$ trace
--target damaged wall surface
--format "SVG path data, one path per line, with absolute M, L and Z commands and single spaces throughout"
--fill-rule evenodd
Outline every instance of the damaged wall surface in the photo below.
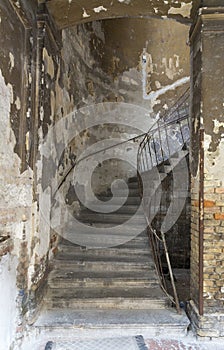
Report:
M 65 70 L 69 76 L 70 95 L 74 96 L 76 106 L 83 110 L 83 129 L 68 145 L 66 153 L 70 161 L 63 161 L 63 169 L 60 176 L 67 173 L 73 159 L 82 158 L 86 152 L 92 153 L 107 146 L 139 135 L 148 130 L 158 115 L 163 114 L 188 87 L 189 75 L 189 49 L 186 44 L 189 27 L 174 21 L 168 22 L 161 20 L 127 19 L 112 20 L 94 22 L 63 30 L 63 45 L 62 56 L 65 63 Z M 92 181 L 92 188 L 95 193 L 106 191 L 116 178 L 127 178 L 134 175 L 136 171 L 136 163 L 131 166 L 123 161 L 119 160 L 121 149 L 114 147 L 112 161 L 99 161 L 100 153 L 91 158 L 92 163 L 92 170 L 88 158 L 82 165 L 82 176 L 78 176 L 77 186 L 84 188 L 87 182 Z M 64 196 L 72 207 L 80 208 L 71 182 L 75 182 L 71 171 L 63 185 Z M 137 159 L 137 147 L 141 138 L 122 147 L 122 153 L 127 162 L 133 159 Z M 123 108 L 120 116 L 115 116 L 107 111 L 107 118 L 102 107 L 109 105 L 114 108 Z M 93 103 L 104 103 L 95 109 L 83 108 L 91 105 Z M 175 45 L 171 45 L 178 32 L 179 39 L 175 41 Z M 143 55 L 146 55 L 146 61 L 143 65 Z M 85 128 L 85 124 L 91 124 L 90 128 Z M 160 32 L 156 31 L 159 24 Z M 75 128 L 80 129 L 80 121 L 79 125 Z M 130 111 L 136 109 L 136 113 Z M 91 180 L 89 173 L 93 175 Z M 106 119 L 106 123 L 102 121 Z
M 82 5 L 75 1 L 59 0 L 50 0 L 46 1 L 48 9 L 58 26 L 60 28 L 68 27 L 76 24 L 82 22 L 92 21 L 100 19 L 105 19 L 117 17 L 152 17 L 150 16 L 158 17 L 175 19 L 181 22 L 189 22 L 192 5 L 192 0 L 187 0 L 183 1 L 169 0 L 165 1 L 161 0 L 117 0 L 113 1 L 105 0 L 95 0 L 90 3 L 88 0 L 82 2 Z M 64 16 L 60 16 L 63 12 Z
M 1 122 L 0 131 L 1 183 L 0 206 L 1 217 L 0 228 L 0 274 L 2 281 L 0 289 L 0 303 L 6 317 L 0 322 L 0 337 L 4 342 L 1 349 L 5 349 L 22 338 L 28 323 L 32 321 L 41 302 L 50 260 L 57 251 L 58 227 L 62 229 L 67 216 L 53 199 L 59 187 L 64 203 L 72 213 L 79 212 L 79 201 L 74 191 L 75 182 L 82 189 L 90 179 L 94 194 L 107 190 L 115 178 L 132 176 L 136 169 L 124 161 L 133 159 L 140 139 L 113 153 L 112 159 L 94 157 L 92 164 L 92 180 L 86 175 L 89 170 L 89 157 L 84 161 L 80 170 L 84 175 L 75 178 L 72 170 L 78 158 L 148 130 L 157 117 L 165 112 L 182 94 L 189 85 L 190 70 L 188 36 L 192 1 L 159 1 L 149 0 L 87 1 L 81 6 L 75 1 L 56 0 L 42 1 L 28 1 L 0 0 L 0 47 L 0 104 Z M 224 46 L 223 37 L 223 17 L 216 14 L 216 18 L 204 17 L 204 30 L 192 38 L 192 70 L 191 83 L 192 105 L 191 111 L 192 117 L 191 167 L 192 177 L 192 210 L 191 297 L 196 308 L 200 308 L 200 299 L 203 299 L 205 311 L 210 315 L 219 312 L 219 316 L 223 314 L 223 199 L 223 163 L 223 87 L 223 67 L 221 50 Z M 199 272 L 199 235 L 198 218 L 200 175 L 204 179 L 204 190 L 205 200 L 203 209 L 204 235 L 203 271 Z M 204 329 L 199 335 L 224 336 L 216 317 L 211 325 L 206 318 L 203 328 L 192 310 L 196 327 Z M 200 174 L 201 145 L 199 138 L 200 129 L 204 129 L 204 171 Z M 203 277 L 203 286 L 200 298 L 198 289 Z M 194 2 L 193 14 L 197 13 L 198 2 Z M 222 2 L 213 0 L 212 4 L 220 7 Z M 116 18 L 121 17 L 142 17 L 146 18 Z M 204 6 L 209 7 L 209 3 L 204 1 Z M 125 159 L 118 159 L 122 153 Z M 43 147 L 47 140 L 48 147 Z M 57 204 L 52 209 L 52 202 Z
M 0 54 L 1 65 L 0 70 L 0 110 L 1 116 L 0 139 L 0 155 L 1 161 L 0 184 L 1 189 L 0 200 L 0 213 L 1 217 L 0 226 L 0 250 L 1 254 L 0 263 L 1 284 L 0 288 L 1 308 L 3 317 L 0 325 L 1 349 L 8 349 L 13 340 L 21 336 L 21 328 L 23 324 L 23 314 L 25 305 L 27 301 L 28 285 L 28 271 L 31 257 L 29 251 L 32 233 L 32 187 L 33 173 L 31 168 L 25 165 L 25 161 L 29 162 L 25 139 L 27 131 L 30 126 L 29 104 L 26 92 L 29 88 L 28 76 L 30 71 L 26 59 L 24 60 L 29 43 L 26 39 L 27 30 L 25 21 L 21 21 L 8 1 L 1 1 L 0 10 L 1 49 Z
M 6 335 L 6 327 L 2 328 L 2 336 L 5 340 L 4 349 L 15 339 L 19 339 L 25 330 L 27 319 L 32 320 L 33 312 L 40 301 L 45 284 L 49 261 L 57 248 L 57 234 L 51 229 L 49 208 L 52 197 L 50 181 L 59 183 L 76 158 L 98 140 L 100 149 L 105 146 L 105 140 L 114 140 L 127 139 L 147 130 L 154 119 L 160 105 L 166 108 L 185 88 L 187 81 L 175 88 L 164 90 L 162 89 L 189 75 L 189 63 L 186 59 L 188 48 L 185 44 L 187 38 L 188 26 L 174 22 L 168 24 L 159 19 L 151 22 L 147 20 L 129 20 L 125 31 L 123 20 L 115 20 L 94 22 L 59 31 L 43 11 L 42 6 L 38 12 L 34 1 L 27 5 L 22 1 L 20 5 L 1 0 L 1 31 L 6 34 L 1 37 L 1 187 L 1 236 L 7 241 L 2 249 L 2 254 L 7 254 L 2 261 L 2 276 L 6 276 L 9 268 L 13 271 L 9 275 L 9 286 L 16 285 L 15 293 L 8 294 L 1 290 L 2 301 L 14 310 L 5 322 L 10 325 L 10 334 Z M 66 126 L 58 135 L 54 135 L 54 147 L 47 157 L 41 147 L 53 125 L 73 112 L 97 103 L 120 103 L 121 113 L 120 119 L 111 124 L 110 115 L 88 128 L 81 123 L 80 132 L 67 143 Z M 106 161 L 103 168 L 96 162 L 92 181 L 95 193 L 109 188 L 113 178 L 130 176 L 133 171 L 128 164 L 116 158 L 116 153 L 112 161 Z M 142 69 L 142 55 L 145 48 L 147 57 L 145 68 L 147 90 L 143 92 Z M 178 32 L 182 39 L 170 51 L 166 52 L 170 39 Z M 64 199 L 69 199 L 69 205 L 74 205 L 74 199 L 69 191 L 70 185 L 64 188 Z M 130 147 L 125 147 L 125 157 L 133 158 Z M 157 49 L 159 41 L 162 45 L 159 59 Z M 162 26 L 160 36 L 156 30 L 156 25 Z M 63 150 L 62 155 L 55 145 L 62 145 Z M 59 212 L 59 226 L 62 222 L 63 213 Z M 139 116 L 139 110 L 142 118 L 132 118 L 134 114 Z M 132 125 L 124 120 L 128 115 Z M 133 37 L 126 41 L 131 30 Z M 156 95 L 151 98 L 149 94 L 155 91 Z M 124 104 L 130 104 L 129 108 L 124 109 Z M 87 126 L 90 119 L 85 115 Z M 149 30 L 155 39 L 148 35 Z M 115 44 L 119 37 L 119 46 Z M 48 177 L 44 171 L 47 167 Z M 37 23 L 34 19 L 37 12 Z
M 191 279 L 191 297 L 190 312 L 194 326 L 200 336 L 223 336 L 223 328 L 221 320 L 224 314 L 223 305 L 223 218 L 223 187 L 224 183 L 223 132 L 223 113 L 224 109 L 222 92 L 224 87 L 222 54 L 223 50 L 223 17 L 220 0 L 211 2 L 204 1 L 204 8 L 200 9 L 197 22 L 191 31 L 192 51 L 191 49 L 192 61 L 192 142 L 191 152 L 192 194 L 191 235 L 192 239 L 191 250 L 191 264 L 192 268 Z M 210 6 L 218 7 L 215 15 Z

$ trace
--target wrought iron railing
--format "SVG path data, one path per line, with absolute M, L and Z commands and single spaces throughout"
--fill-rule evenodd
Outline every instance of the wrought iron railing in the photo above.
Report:
M 169 159 L 172 154 L 173 154 L 183 147 L 184 144 L 188 144 L 190 139 L 189 134 L 190 127 L 189 126 L 189 90 L 187 90 L 181 98 L 166 112 L 160 117 L 145 135 L 139 146 L 137 164 L 139 173 L 145 172 Z
M 172 270 L 167 246 L 165 233 L 162 230 L 152 227 L 152 221 L 159 207 L 158 199 L 156 197 L 156 193 L 161 185 L 162 178 L 157 181 L 154 180 L 153 171 L 161 165 L 166 163 L 174 154 L 183 149 L 188 149 L 190 138 L 189 113 L 189 88 L 174 105 L 161 116 L 159 118 L 144 137 L 139 146 L 137 158 L 137 164 L 138 176 L 143 208 L 148 226 L 148 231 L 155 264 L 160 281 L 161 287 L 176 306 L 178 312 L 180 312 L 180 308 L 173 274 Z M 171 297 L 167 290 L 168 290 L 161 259 L 160 252 L 161 245 L 162 245 L 165 255 L 171 283 L 173 290 L 173 297 Z M 147 181 L 150 179 L 153 183 L 153 191 L 148 191 L 149 184 Z M 143 192 L 143 188 L 146 188 L 145 194 Z M 153 201 L 148 196 L 154 197 Z

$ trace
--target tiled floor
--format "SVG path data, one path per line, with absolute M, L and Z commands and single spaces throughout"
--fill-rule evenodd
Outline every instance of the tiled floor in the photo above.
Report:
M 147 345 L 149 350 L 223 350 L 224 348 L 224 341 L 221 340 L 217 341 L 207 341 L 192 339 L 191 341 L 187 336 L 186 338 L 182 340 L 170 339 L 153 339 L 145 340 L 146 345 Z

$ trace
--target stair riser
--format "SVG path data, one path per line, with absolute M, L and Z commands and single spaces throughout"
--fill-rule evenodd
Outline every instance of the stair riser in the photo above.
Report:
M 108 214 L 110 215 L 98 214 L 81 214 L 78 219 L 80 221 L 86 223 L 110 223 L 116 225 L 124 223 L 134 217 L 133 216 L 132 214 L 128 215 Z M 145 219 L 142 214 L 142 216 L 139 216 L 139 215 L 134 218 L 134 224 L 136 225 L 140 225 L 145 223 Z
M 132 197 L 136 197 L 138 198 L 140 193 L 139 188 L 131 188 L 133 189 L 128 189 L 128 193 L 125 189 L 119 189 L 115 195 L 117 197 L 125 197 L 127 196 L 130 197 L 128 196 Z
M 139 206 L 137 205 L 125 205 L 121 207 L 121 208 L 117 210 L 114 205 L 104 204 L 103 207 L 103 209 L 109 210 L 111 211 L 107 214 L 111 214 L 115 213 L 117 215 L 132 215 L 138 210 Z M 94 205 L 92 206 L 93 210 L 90 211 L 85 209 L 82 211 L 82 215 L 86 214 L 87 216 L 90 212 L 93 214 L 97 214 L 102 213 L 102 207 Z
M 124 247 L 134 252 L 135 249 L 140 250 L 142 249 L 143 253 L 144 251 L 148 251 L 149 254 L 150 252 L 149 247 L 149 243 L 147 242 L 141 241 L 134 243 L 131 242 L 133 241 L 130 241 L 126 243 L 116 247 L 118 254 L 121 254 L 119 253 L 120 249 L 122 251 Z M 72 246 L 71 248 L 68 244 L 68 252 L 72 252 Z M 114 249 L 113 247 L 112 249 Z M 91 250 L 90 248 L 89 250 Z M 76 253 L 76 250 L 75 251 Z
M 86 271 L 87 268 L 89 272 L 90 271 L 104 271 L 111 272 L 115 271 L 124 272 L 133 272 L 140 273 L 140 274 L 144 271 L 148 271 L 154 268 L 154 264 L 151 263 L 143 264 L 140 266 L 136 266 L 133 264 L 129 264 L 129 265 L 124 263 L 116 264 L 110 264 L 104 265 L 100 263 L 90 263 L 86 262 L 85 264 L 75 264 L 73 261 L 69 263 L 70 262 L 66 261 L 66 265 L 64 261 L 63 263 L 63 267 L 64 273 L 73 272 L 73 273 L 81 271 Z M 54 268 L 56 269 L 61 268 L 63 262 L 59 261 L 55 261 Z
M 142 249 L 134 248 L 135 249 L 127 248 L 122 248 L 118 249 L 110 248 L 103 250 L 97 250 L 97 251 L 93 249 L 85 250 L 87 249 L 81 249 L 80 247 L 76 247 L 62 246 L 60 245 L 58 249 L 59 249 L 59 253 L 78 255 L 82 254 L 84 256 L 106 256 L 104 257 L 113 256 L 129 256 L 130 258 L 130 254 L 133 255 L 139 256 L 144 255 L 149 255 L 150 253 L 150 248 L 140 248 Z
M 138 189 L 139 187 L 138 182 L 136 181 L 132 182 L 130 182 L 126 183 L 128 187 L 128 189 Z M 124 185 L 122 184 L 117 185 L 119 186 L 115 185 L 114 188 L 119 189 L 121 189 L 121 191 L 124 187 Z
M 95 288 L 99 287 L 100 288 L 104 287 L 108 289 L 113 288 L 118 288 L 120 289 L 122 287 L 126 288 L 130 288 L 138 286 L 146 288 L 154 287 L 158 284 L 157 279 L 152 280 L 148 281 L 140 280 L 142 281 L 116 281 L 116 280 L 107 283 L 105 282 L 106 278 L 102 281 L 85 281 L 87 282 L 81 281 L 71 281 L 63 280 L 53 281 L 49 281 L 49 284 L 50 288 L 56 289 L 60 289 L 77 288 L 83 287 L 84 288 Z
M 52 298 L 51 300 L 46 300 L 46 306 L 49 308 L 74 308 L 80 310 L 86 309 L 90 310 L 97 309 L 97 310 L 102 309 L 118 309 L 122 310 L 127 309 L 131 310 L 132 309 L 145 310 L 149 309 L 151 310 L 162 309 L 166 307 L 167 303 L 162 300 L 147 300 L 143 299 L 138 301 L 126 299 L 120 301 L 119 298 L 112 300 L 104 300 L 100 298 L 97 300 L 70 299 L 70 300 L 56 299 Z
M 121 195 L 118 197 L 118 196 L 113 199 L 114 203 L 117 204 L 121 203 L 121 199 L 122 197 L 122 202 L 124 201 L 123 198 L 125 198 L 125 205 L 134 205 L 139 206 L 141 202 L 141 200 L 138 194 L 138 196 L 131 196 L 129 195 L 127 199 L 125 195 L 125 197 Z M 102 197 L 100 198 L 101 200 L 106 202 L 107 199 L 108 201 L 108 197 Z
M 139 257 L 138 259 L 135 257 L 127 257 L 129 256 L 123 257 L 107 257 L 107 259 L 104 257 L 89 256 L 87 257 L 83 256 L 79 256 L 69 255 L 71 256 L 63 255 L 58 255 L 56 259 L 58 263 L 63 264 L 62 265 L 68 261 L 72 260 L 75 262 L 81 262 L 89 264 L 94 263 L 103 262 L 107 261 L 109 263 L 108 264 L 116 262 L 121 263 L 134 263 L 137 259 L 138 263 L 147 264 L 151 260 L 147 255 Z
M 138 177 L 136 176 L 134 176 L 128 179 L 128 183 L 138 183 Z

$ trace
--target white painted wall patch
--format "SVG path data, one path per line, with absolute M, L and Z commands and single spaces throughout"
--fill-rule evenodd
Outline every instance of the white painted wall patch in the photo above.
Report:
M 84 7 L 83 10 L 83 16 L 82 14 L 83 18 L 87 18 L 91 16 L 89 15 L 88 14 L 85 9 Z
M 97 7 L 93 9 L 95 13 L 99 13 L 103 11 L 107 11 L 107 10 L 104 6 L 100 6 L 98 7 Z

